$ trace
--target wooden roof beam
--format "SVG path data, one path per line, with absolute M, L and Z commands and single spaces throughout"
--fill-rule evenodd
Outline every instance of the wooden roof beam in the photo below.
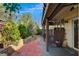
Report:
M 73 5 L 77 5 L 77 3 L 59 3 L 58 5 L 51 14 L 48 18 L 50 20 L 60 11 L 65 7 L 68 6 Z
M 63 4 L 58 4 L 57 6 L 48 18 L 50 21 L 63 7 Z

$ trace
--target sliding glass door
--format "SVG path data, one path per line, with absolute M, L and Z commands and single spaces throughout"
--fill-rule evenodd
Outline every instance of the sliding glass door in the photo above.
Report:
M 74 47 L 77 48 L 78 48 L 78 20 L 74 20 Z

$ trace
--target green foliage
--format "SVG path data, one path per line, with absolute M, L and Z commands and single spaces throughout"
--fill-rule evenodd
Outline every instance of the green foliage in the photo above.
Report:
M 20 24 L 19 27 L 20 34 L 21 38 L 25 39 L 26 38 L 31 35 L 31 32 L 29 31 L 29 27 L 24 26 L 26 25 Z
M 0 20 L 5 20 L 6 18 L 6 16 L 4 16 L 5 12 L 4 13 L 5 10 L 1 2 L 0 7 Z
M 5 8 L 5 12 L 9 13 L 8 12 L 11 13 L 8 15 L 12 16 L 11 15 L 12 12 L 16 13 L 14 12 L 19 11 L 20 7 L 20 4 L 16 3 L 4 3 L 3 5 Z
M 19 24 L 24 24 L 26 27 L 30 25 L 30 22 L 32 25 L 32 15 L 29 13 L 25 13 L 19 17 L 18 25 Z
M 36 34 L 39 35 L 43 32 L 42 31 L 37 25 L 36 32 Z
M 18 28 L 14 22 L 10 21 L 6 21 L 4 25 L 3 34 L 4 38 L 5 36 L 5 42 L 6 40 L 8 45 L 10 43 L 17 44 L 20 38 L 20 34 Z M 8 42 L 9 42 L 9 43 L 8 44 Z
M 24 14 L 19 17 L 18 25 L 19 27 L 20 32 L 21 36 L 20 34 L 21 38 L 23 38 L 24 39 L 28 37 L 29 36 L 33 36 L 34 35 L 42 33 L 41 32 L 40 28 L 38 26 L 34 21 L 33 23 L 32 17 L 30 13 L 26 13 L 28 14 Z
M 26 27 L 26 31 L 24 31 L 25 32 L 25 35 L 22 36 L 26 37 L 25 36 L 27 37 L 33 34 L 33 32 L 34 22 L 32 21 L 32 17 L 30 13 L 25 14 L 27 13 L 24 14 L 19 17 L 18 25 L 20 30 L 21 29 L 22 29 L 22 25 Z M 24 32 L 23 31 L 19 30 L 22 32 Z M 26 33 L 27 33 L 28 34 L 26 34 Z
M 32 35 L 32 32 L 31 32 L 29 27 L 26 27 L 27 38 L 28 37 Z

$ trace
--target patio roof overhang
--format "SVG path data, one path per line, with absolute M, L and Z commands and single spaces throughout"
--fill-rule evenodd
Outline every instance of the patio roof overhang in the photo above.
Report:
M 58 22 L 60 22 L 64 20 L 66 21 L 67 19 L 67 21 L 71 19 L 69 18 L 72 18 L 78 16 L 79 12 L 78 13 L 79 7 L 78 9 L 79 5 L 79 4 L 75 3 L 74 4 L 72 3 L 50 3 L 46 5 L 43 17 L 42 23 L 43 27 L 42 25 L 44 31 L 45 39 L 47 51 L 48 51 L 48 47 L 49 33 L 49 27 L 50 25 L 54 25 Z
M 56 21 L 62 20 L 65 19 L 65 21 L 68 17 L 68 16 L 72 17 L 78 15 L 78 4 L 76 3 L 49 3 L 51 4 L 47 4 L 44 15 L 42 23 L 42 25 L 45 24 L 47 18 L 49 21 L 49 25 L 54 25 Z M 74 14 L 74 15 L 71 14 L 75 13 Z

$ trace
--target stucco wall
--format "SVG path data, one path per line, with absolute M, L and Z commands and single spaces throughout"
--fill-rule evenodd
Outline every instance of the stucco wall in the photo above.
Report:
M 72 20 L 69 20 L 71 21 L 67 21 L 69 22 L 65 24 L 66 36 L 67 42 L 69 47 L 73 48 L 74 46 L 74 42 L 73 33 L 73 29 Z
M 77 13 L 78 9 L 76 7 L 73 11 L 69 12 L 65 18 L 67 21 L 68 19 L 68 23 L 65 24 L 66 36 L 66 37 L 68 44 L 69 47 L 74 48 L 74 29 L 73 20 L 78 19 L 78 11 Z
M 76 49 L 74 46 L 74 28 L 73 21 L 77 19 L 79 19 L 79 17 L 74 17 L 76 18 L 72 18 L 68 21 L 69 22 L 65 24 L 66 35 L 67 43 L 68 41 L 68 46 L 77 50 L 78 52 L 79 49 Z M 79 30 L 79 26 L 78 29 Z M 78 24 L 79 24 L 79 23 L 78 22 Z M 78 39 L 79 39 L 79 38 L 78 37 Z M 78 32 L 79 32 L 79 31 L 78 31 Z

